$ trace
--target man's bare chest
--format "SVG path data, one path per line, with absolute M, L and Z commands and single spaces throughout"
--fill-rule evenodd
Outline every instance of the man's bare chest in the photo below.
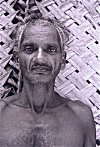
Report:
M 82 128 L 80 124 L 74 117 L 70 119 L 69 118 L 73 116 L 68 117 L 69 121 L 68 119 L 67 122 L 63 115 L 47 115 L 38 117 L 38 119 L 34 119 L 31 117 L 33 116 L 28 113 L 23 113 L 21 110 L 21 112 L 16 114 L 16 110 L 15 113 L 13 110 L 13 113 L 9 113 L 3 117 L 1 124 L 0 143 L 3 145 L 0 147 L 67 147 L 65 146 L 72 147 L 83 147 L 83 141 L 84 136 Z

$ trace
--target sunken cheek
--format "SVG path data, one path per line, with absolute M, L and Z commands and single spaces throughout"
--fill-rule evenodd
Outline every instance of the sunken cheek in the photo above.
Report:
M 54 70 L 58 70 L 58 69 L 61 65 L 61 56 L 56 56 L 52 58 L 51 59 L 51 63 Z
M 24 70 L 28 70 L 29 65 L 31 58 L 30 56 L 22 53 L 20 53 L 19 56 L 21 69 Z

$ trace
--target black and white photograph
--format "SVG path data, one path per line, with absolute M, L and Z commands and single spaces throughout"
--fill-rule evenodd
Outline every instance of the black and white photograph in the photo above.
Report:
M 100 147 L 100 1 L 98 0 L 0 0 L 0 147 Z

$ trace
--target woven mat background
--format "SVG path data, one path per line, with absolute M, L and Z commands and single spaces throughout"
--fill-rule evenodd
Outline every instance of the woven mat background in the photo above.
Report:
M 100 0 L 41 0 L 36 1 L 34 0 L 0 0 L 0 98 L 6 97 L 13 94 L 19 92 L 20 79 L 20 73 L 18 68 L 15 62 L 12 54 L 13 48 L 11 41 L 11 33 L 15 28 L 17 24 L 20 24 L 24 17 L 34 12 L 39 11 L 43 14 L 51 18 L 55 18 L 61 21 L 70 32 L 70 38 L 68 44 L 65 49 L 67 53 L 66 66 L 64 70 L 60 72 L 60 73 L 56 80 L 55 89 L 59 94 L 65 97 L 68 97 L 73 100 L 77 99 L 81 101 L 90 106 L 93 112 L 94 118 L 96 123 L 97 139 L 97 147 L 100 143 L 100 50 L 100 9 Z

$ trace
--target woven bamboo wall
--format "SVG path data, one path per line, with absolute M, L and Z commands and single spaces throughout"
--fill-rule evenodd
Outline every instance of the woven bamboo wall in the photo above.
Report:
M 96 123 L 97 139 L 97 147 L 100 143 L 100 53 L 99 49 L 100 45 L 100 4 L 99 0 L 41 0 L 36 1 L 34 0 L 0 0 L 0 98 L 1 98 L 17 93 L 19 90 L 19 80 L 20 74 L 17 65 L 16 65 L 12 54 L 13 48 L 13 44 L 11 38 L 11 32 L 15 29 L 16 25 L 20 23 L 26 15 L 30 14 L 36 11 L 40 11 L 42 14 L 47 16 L 51 18 L 55 18 L 61 21 L 70 32 L 69 41 L 65 48 L 66 52 L 67 52 L 66 65 L 65 69 L 62 71 L 60 73 L 56 80 L 55 89 L 59 94 L 65 96 L 63 97 L 68 97 L 73 100 L 77 99 L 89 105 L 93 111 L 94 117 Z

